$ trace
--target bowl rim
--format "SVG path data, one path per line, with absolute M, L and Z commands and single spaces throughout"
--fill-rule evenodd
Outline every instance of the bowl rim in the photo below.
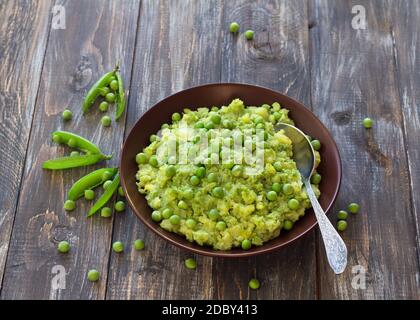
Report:
M 318 223 L 316 219 L 306 230 L 282 243 L 272 246 L 267 246 L 263 245 L 259 247 L 254 251 L 243 251 L 239 252 L 223 251 L 214 250 L 207 247 L 200 247 L 198 244 L 194 243 L 193 247 L 188 246 L 167 236 L 163 233 L 159 232 L 152 223 L 145 219 L 136 207 L 127 191 L 125 178 L 123 174 L 120 174 L 121 184 L 129 204 L 138 219 L 149 229 L 157 235 L 177 247 L 197 254 L 213 257 L 228 258 L 245 258 L 265 254 L 276 251 L 287 246 L 308 234 Z M 317 116 L 308 108 L 300 102 L 278 91 L 262 86 L 252 84 L 236 82 L 221 82 L 219 83 L 207 83 L 187 88 L 169 95 L 153 104 L 150 108 L 141 115 L 133 125 L 124 140 L 120 155 L 119 168 L 122 168 L 123 156 L 124 152 L 127 148 L 127 142 L 132 134 L 133 130 L 141 120 L 147 114 L 158 105 L 178 95 L 184 94 L 188 91 L 200 88 L 219 86 L 236 86 L 255 87 L 269 91 L 277 95 L 281 95 L 285 99 L 304 108 L 318 121 L 321 126 L 331 138 L 337 166 L 337 184 L 330 202 L 328 206 L 324 211 L 328 215 L 329 211 L 334 204 L 336 200 L 341 187 L 342 173 L 342 167 L 339 149 L 331 133 Z

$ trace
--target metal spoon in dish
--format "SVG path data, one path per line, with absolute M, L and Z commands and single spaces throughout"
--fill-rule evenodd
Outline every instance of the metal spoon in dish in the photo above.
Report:
M 344 242 L 327 217 L 320 205 L 311 187 L 310 178 L 315 168 L 315 158 L 314 151 L 311 144 L 304 133 L 302 131 L 291 125 L 285 124 L 280 124 L 276 126 L 276 130 L 284 130 L 284 134 L 291 139 L 293 146 L 293 158 L 301 175 L 314 211 L 320 230 L 323 240 L 328 261 L 335 274 L 340 274 L 344 271 L 347 264 L 347 249 Z

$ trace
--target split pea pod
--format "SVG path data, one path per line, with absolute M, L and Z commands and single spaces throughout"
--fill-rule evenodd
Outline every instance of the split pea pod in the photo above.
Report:
M 111 156 L 107 156 L 102 154 L 87 154 L 85 155 L 79 155 L 75 156 L 61 157 L 53 159 L 48 160 L 43 163 L 43 168 L 51 170 L 58 170 L 67 169 L 90 165 L 95 164 L 103 160 L 107 160 L 111 158 Z
M 111 71 L 106 73 L 91 87 L 86 96 L 83 102 L 82 109 L 83 113 L 85 114 L 89 109 L 100 94 L 102 88 L 108 86 L 113 78 L 115 77 L 115 74 L 118 69 L 118 67 L 115 68 L 115 69 Z
M 90 210 L 87 215 L 88 217 L 93 215 L 94 214 L 104 206 L 111 198 L 118 188 L 120 181 L 120 177 L 118 173 L 117 173 L 114 178 L 111 184 L 107 187 L 105 191 L 102 195 L 93 206 Z
M 76 148 L 84 152 L 95 154 L 98 153 L 100 155 L 101 151 L 98 146 L 93 143 L 90 141 L 80 136 L 70 132 L 64 131 L 57 131 L 52 134 L 53 141 L 58 143 L 65 144 L 73 148 Z
M 67 199 L 74 201 L 83 196 L 85 190 L 92 189 L 97 187 L 102 184 L 107 180 L 114 177 L 118 170 L 117 168 L 101 168 L 90 173 L 84 176 L 74 183 L 70 189 L 68 193 Z
M 125 110 L 126 103 L 125 98 L 124 87 L 122 78 L 120 73 L 118 69 L 115 74 L 118 82 L 118 91 L 117 98 L 116 111 L 116 115 L 115 120 L 118 121 L 119 119 L 123 114 Z

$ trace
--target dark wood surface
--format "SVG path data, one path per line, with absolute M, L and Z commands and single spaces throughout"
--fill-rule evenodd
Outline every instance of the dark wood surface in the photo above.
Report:
M 0 299 L 264 299 L 420 299 L 419 241 L 420 187 L 420 66 L 420 3 L 416 1 L 390 0 L 386 1 L 308 0 L 289 1 L 201 0 L 130 0 L 107 2 L 97 0 L 4 1 L 0 4 L 0 60 L 3 80 L 0 84 Z M 335 222 L 335 213 L 354 200 L 361 204 L 361 213 L 349 218 L 349 227 L 343 235 L 349 250 L 349 266 L 343 275 L 335 276 L 328 268 L 319 233 L 315 230 L 292 245 L 274 254 L 235 261 L 196 256 L 198 267 L 196 271 L 187 270 L 182 263 L 191 255 L 168 244 L 147 230 L 129 210 L 110 219 L 83 217 L 89 205 L 80 200 L 77 210 L 69 214 L 61 208 L 68 189 L 77 178 L 90 171 L 93 167 L 60 172 L 46 172 L 41 169 L 42 162 L 66 151 L 50 143 L 50 132 L 59 129 L 70 130 L 90 138 L 106 152 L 115 152 L 109 165 L 117 165 L 122 140 L 139 116 L 163 97 L 188 87 L 209 82 L 244 82 L 269 87 L 289 95 L 311 108 L 332 132 L 339 146 L 343 162 L 343 182 L 341 192 L 330 216 Z M 109 128 L 100 127 L 98 111 L 81 116 L 80 104 L 89 87 L 104 72 L 113 68 L 119 59 L 128 93 L 128 110 L 126 116 Z M 366 30 L 354 30 L 351 25 L 353 5 L 362 5 L 366 8 L 367 26 Z M 66 289 L 54 290 L 51 285 L 52 269 L 56 264 L 66 267 Z M 66 14 L 66 30 L 51 29 L 53 5 L 64 6 Z M 227 32 L 231 21 L 239 21 L 242 32 L 248 28 L 257 31 L 252 42 Z M 355 289 L 353 267 L 359 265 L 366 268 L 366 289 Z M 101 280 L 94 285 L 86 280 L 86 271 L 92 267 L 101 271 Z M 72 251 L 66 255 L 56 253 L 56 244 L 65 238 L 72 244 Z M 114 254 L 110 244 L 117 239 L 128 245 L 125 254 Z M 67 106 L 74 112 L 74 119 L 64 125 L 60 115 Z M 140 252 L 133 251 L 131 243 L 138 238 L 145 239 L 146 249 Z M 247 284 L 251 277 L 258 277 L 262 284 L 258 291 L 249 290 Z M 366 131 L 360 124 L 366 115 L 374 119 L 374 128 Z

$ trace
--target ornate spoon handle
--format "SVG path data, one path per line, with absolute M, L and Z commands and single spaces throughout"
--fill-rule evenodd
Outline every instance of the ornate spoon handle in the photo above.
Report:
M 310 200 L 317 219 L 320 230 L 323 240 L 325 248 L 328 261 L 335 274 L 341 274 L 345 270 L 347 263 L 347 250 L 346 246 L 344 242 L 327 217 L 325 213 L 321 207 L 313 191 L 308 179 L 304 179 L 304 183 Z

